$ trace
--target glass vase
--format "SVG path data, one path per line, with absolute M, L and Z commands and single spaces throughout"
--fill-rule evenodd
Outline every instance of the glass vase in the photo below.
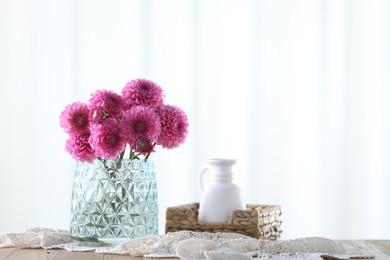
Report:
M 157 187 L 156 183 L 154 165 L 152 161 L 123 159 L 119 161 L 115 160 L 106 160 L 96 159 L 91 163 L 78 162 L 76 167 L 72 191 L 71 214 L 71 223 L 70 230 L 73 237 L 77 239 L 98 241 L 110 244 L 116 244 L 129 239 L 139 237 L 158 234 L 158 216 Z

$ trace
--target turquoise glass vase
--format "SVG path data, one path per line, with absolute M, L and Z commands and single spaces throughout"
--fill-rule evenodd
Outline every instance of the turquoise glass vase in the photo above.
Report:
M 115 160 L 109 160 L 95 159 L 92 163 L 78 162 L 75 171 L 72 193 L 70 230 L 73 237 L 77 239 L 86 240 L 97 240 L 104 243 L 115 244 L 133 238 L 141 237 L 158 234 L 158 215 L 157 188 L 154 165 L 152 161 L 123 159 L 119 161 Z

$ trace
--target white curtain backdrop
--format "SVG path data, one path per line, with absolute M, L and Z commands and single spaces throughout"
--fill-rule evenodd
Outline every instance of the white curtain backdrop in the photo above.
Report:
M 201 200 L 198 188 L 198 173 L 208 157 L 238 158 L 238 163 L 234 169 L 236 182 L 242 189 L 247 203 L 280 204 L 284 213 L 283 238 L 322 236 L 338 239 L 390 238 L 390 104 L 390 2 L 386 0 L 259 0 L 179 1 L 117 0 L 113 1 L 93 0 L 52 1 L 48 0 L 2 0 L 0 4 L 0 73 L 1 100 L 0 165 L 0 232 L 19 231 L 36 226 L 68 229 L 72 181 L 75 162 L 63 149 L 66 137 L 59 125 L 59 115 L 66 105 L 75 101 L 87 101 L 91 92 L 104 88 L 119 92 L 128 81 L 135 78 L 148 78 L 163 86 L 167 102 L 183 108 L 189 116 L 190 129 L 186 144 L 175 150 L 159 150 L 152 156 L 157 168 L 159 191 L 160 233 L 164 232 L 165 207 Z

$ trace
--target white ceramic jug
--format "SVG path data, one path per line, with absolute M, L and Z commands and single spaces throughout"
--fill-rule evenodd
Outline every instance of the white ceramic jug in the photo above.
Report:
M 233 159 L 210 159 L 207 161 L 207 165 L 200 173 L 200 188 L 202 195 L 200 205 L 198 218 L 199 222 L 218 223 L 227 223 L 233 210 L 245 210 L 245 205 L 242 199 L 240 188 L 232 182 L 233 176 L 232 167 L 237 161 Z M 205 188 L 204 180 L 205 174 L 210 172 L 210 182 Z

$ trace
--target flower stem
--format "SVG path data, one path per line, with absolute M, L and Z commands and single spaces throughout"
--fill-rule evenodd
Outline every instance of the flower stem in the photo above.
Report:
M 115 162 L 117 167 L 118 167 L 122 160 L 124 156 L 125 151 L 124 151 L 120 152 L 120 153 Z
M 122 151 L 119 156 L 119 161 L 121 161 L 123 159 L 125 151 Z
M 104 158 L 98 157 L 96 158 L 99 160 L 105 165 L 106 161 Z
M 139 159 L 138 154 L 132 149 L 130 149 L 130 152 L 129 159 Z

